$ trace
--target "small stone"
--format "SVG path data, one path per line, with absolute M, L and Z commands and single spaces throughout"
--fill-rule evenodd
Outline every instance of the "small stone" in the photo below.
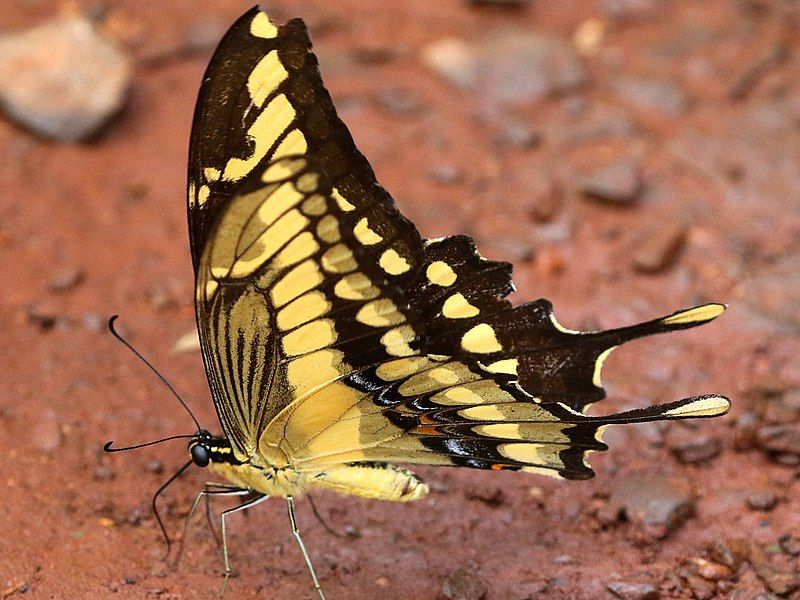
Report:
M 84 313 L 81 317 L 81 321 L 84 328 L 90 331 L 97 332 L 105 330 L 107 322 L 106 318 L 96 313 Z
M 158 460 L 150 460 L 145 463 L 145 468 L 148 472 L 156 474 L 162 473 L 164 469 L 164 465 L 162 461 Z
M 706 462 L 717 456 L 721 451 L 721 446 L 717 438 L 704 435 L 699 437 L 692 437 L 682 440 L 672 441 L 669 446 L 672 453 L 681 463 L 688 464 L 697 464 Z
M 633 473 L 616 478 L 613 483 L 609 500 L 609 505 L 620 507 L 631 521 L 643 523 L 654 537 L 661 538 L 677 527 L 695 511 L 695 496 L 688 482 L 681 478 L 668 476 L 663 474 Z
M 750 549 L 749 542 L 743 538 L 730 538 L 723 540 L 718 540 L 709 545 L 707 549 L 710 558 L 716 563 L 726 566 L 733 571 L 737 570 L 742 561 L 749 557 Z
M 727 566 L 700 558 L 695 558 L 693 561 L 697 574 L 704 579 L 711 581 L 718 581 L 727 579 L 732 576 L 732 570 Z
M 489 506 L 501 506 L 506 500 L 505 494 L 500 487 L 487 488 L 476 486 L 466 490 L 465 497 L 470 500 L 477 500 Z
M 173 345 L 172 352 L 177 354 L 198 351 L 200 348 L 200 341 L 196 327 L 193 328 L 178 338 Z
M 602 4 L 602 10 L 606 17 L 618 21 L 627 21 L 638 20 L 655 16 L 659 8 L 659 4 L 658 0 L 605 0 Z
M 449 600 L 482 600 L 486 595 L 488 591 L 488 586 L 486 581 L 473 567 L 462 567 L 451 574 L 444 583 L 442 587 L 442 595 Z
M 681 223 L 666 223 L 646 236 L 633 251 L 633 267 L 640 272 L 650 274 L 657 274 L 665 271 L 674 264 L 680 254 L 686 240 L 686 229 Z
M 139 579 L 135 576 L 129 576 L 131 575 L 124 577 L 124 583 L 127 585 L 135 585 Z
M 38 450 L 48 452 L 56 450 L 61 446 L 62 440 L 62 433 L 60 427 L 60 421 L 56 412 L 51 409 L 44 409 L 39 412 L 38 421 L 34 424 L 29 433 L 29 439 L 32 446 Z
M 473 89 L 477 86 L 479 70 L 479 65 L 473 49 L 464 41 L 454 38 L 446 38 L 433 43 L 423 50 L 422 61 L 429 69 L 446 80 L 452 85 L 463 90 Z
M 29 323 L 37 327 L 42 331 L 47 331 L 52 329 L 64 321 L 63 319 L 48 307 L 37 305 L 28 308 L 27 317 Z
M 584 174 L 578 178 L 578 186 L 581 192 L 589 198 L 620 205 L 626 205 L 631 204 L 638 200 L 642 187 L 638 163 L 633 158 L 625 158 L 594 171 Z
M 744 411 L 736 420 L 734 424 L 734 433 L 733 440 L 734 448 L 738 451 L 744 451 L 752 449 L 756 446 L 756 435 L 759 424 L 758 416 L 753 411 Z
M 688 586 L 692 592 L 692 597 L 698 600 L 710 600 L 716 596 L 716 583 L 704 579 L 698 575 L 690 574 L 684 577 Z
M 399 115 L 411 115 L 420 112 L 422 104 L 418 96 L 412 92 L 401 88 L 394 87 L 385 90 L 380 94 L 378 100 L 381 107 L 389 113 Z
M 537 193 L 534 197 L 530 207 L 530 213 L 534 220 L 540 223 L 546 223 L 551 222 L 561 209 L 563 205 L 563 191 L 556 181 L 551 181 L 547 187 Z
M 749 495 L 746 500 L 748 507 L 754 510 L 766 512 L 771 511 L 776 505 L 778 500 L 775 494 L 768 491 L 758 492 Z
M 66 141 L 83 140 L 97 133 L 110 117 L 119 111 L 127 95 L 131 77 L 131 62 L 108 40 L 99 35 L 91 22 L 81 17 L 66 17 L 50 21 L 30 30 L 0 37 L 0 103 L 10 117 L 43 136 Z
M 611 82 L 612 89 L 622 101 L 642 111 L 658 113 L 665 117 L 676 118 L 684 114 L 688 107 L 689 103 L 686 93 L 675 84 L 663 79 L 648 79 L 629 76 L 622 76 Z
M 778 541 L 781 548 L 784 552 L 792 556 L 796 556 L 800 555 L 800 535 L 785 534 L 780 537 Z
M 115 474 L 112 469 L 104 466 L 98 466 L 93 472 L 93 478 L 98 481 L 107 480 L 111 480 L 115 478 Z
M 572 556 L 564 554 L 565 555 L 558 555 L 553 559 L 553 563 L 559 565 L 565 565 L 574 564 L 575 560 Z
M 435 182 L 446 185 L 453 185 L 462 182 L 464 177 L 464 173 L 460 167 L 451 163 L 440 163 L 429 168 L 428 172 L 430 176 Z
M 541 135 L 537 132 L 533 131 L 527 124 L 515 119 L 502 119 L 499 123 L 499 129 L 495 137 L 495 142 L 500 146 L 511 146 L 526 150 L 533 149 L 541 143 Z
M 623 600 L 659 600 L 661 596 L 658 589 L 655 585 L 648 583 L 635 583 L 619 581 L 606 584 L 606 589 L 615 596 Z
M 772 453 L 781 454 L 800 455 L 800 424 L 795 423 L 791 424 L 782 424 L 760 427 L 756 433 L 756 441 L 760 447 Z
M 144 519 L 146 515 L 145 511 L 141 508 L 138 507 L 133 509 L 127 517 L 126 520 L 127 523 L 132 526 L 139 526 Z
M 751 565 L 759 578 L 767 587 L 772 592 L 782 597 L 787 596 L 800 587 L 800 575 L 794 573 L 781 570 L 772 564 L 770 558 L 764 550 L 753 543 L 749 558 Z
M 51 278 L 48 287 L 51 291 L 60 293 L 67 292 L 75 288 L 81 284 L 85 277 L 84 271 L 78 268 L 65 268 L 55 273 Z

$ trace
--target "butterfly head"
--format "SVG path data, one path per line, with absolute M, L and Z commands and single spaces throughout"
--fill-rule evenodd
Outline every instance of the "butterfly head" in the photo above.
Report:
M 211 433 L 201 428 L 190 440 L 188 447 L 192 463 L 200 467 L 206 467 L 212 462 L 216 463 L 229 462 L 233 460 L 232 448 L 228 440 L 223 437 L 214 437 Z

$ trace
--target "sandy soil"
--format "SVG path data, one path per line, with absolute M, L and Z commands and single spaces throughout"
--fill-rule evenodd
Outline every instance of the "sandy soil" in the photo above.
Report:
M 330 496 L 316 498 L 331 525 L 355 534 L 345 541 L 329 536 L 301 502 L 299 522 L 330 598 L 421 598 L 454 597 L 499 599 L 612 597 L 606 586 L 617 582 L 652 585 L 629 589 L 630 598 L 752 598 L 769 593 L 797 599 L 800 522 L 800 345 L 797 334 L 800 321 L 800 71 L 797 3 L 778 0 L 535 2 L 526 8 L 471 7 L 462 0 L 269 2 L 279 17 L 303 16 L 317 42 L 324 75 L 344 118 L 384 184 L 426 237 L 468 232 L 488 257 L 515 261 L 516 301 L 548 297 L 566 327 L 609 327 L 642 320 L 705 300 L 730 303 L 728 314 L 699 330 L 630 344 L 611 357 L 603 374 L 611 398 L 595 408 L 604 412 L 713 391 L 732 396 L 732 414 L 712 422 L 611 431 L 611 452 L 591 457 L 599 476 L 588 482 L 563 482 L 512 473 L 419 469 L 434 490 L 426 500 L 401 506 Z M 137 61 L 132 94 L 122 114 L 91 144 L 45 142 L 6 121 L 0 121 L 0 524 L 0 598 L 214 598 L 221 583 L 222 557 L 202 517 L 191 527 L 182 564 L 176 571 L 162 561 L 164 546 L 148 507 L 152 492 L 187 457 L 182 442 L 110 458 L 100 451 L 104 440 L 132 443 L 193 430 L 168 393 L 103 328 L 109 314 L 121 313 L 121 327 L 187 397 L 204 425 L 217 429 L 199 353 L 174 351 L 175 342 L 193 328 L 192 285 L 184 202 L 187 143 L 195 96 L 215 38 L 249 5 L 223 0 L 207 3 L 172 0 L 130 2 L 84 3 L 94 13 L 105 7 L 105 28 Z M 514 27 L 555 37 L 581 58 L 583 82 L 516 106 L 499 105 L 479 90 L 459 90 L 425 67 L 420 57 L 428 45 L 447 36 L 477 44 Z M 275 500 L 230 521 L 235 574 L 228 597 L 312 598 L 308 575 L 292 539 L 283 503 Z M 580 192 L 587 173 L 629 160 L 642 185 L 624 205 L 596 202 Z M 205 474 L 195 468 L 165 496 L 166 525 L 176 535 Z M 2 32 L 31 26 L 58 13 L 59 2 L 26 1 L 0 14 Z M 664 484 L 682 494 L 681 506 L 660 507 L 663 491 L 651 490 L 655 504 L 639 513 L 626 499 L 626 490 L 649 487 L 657 474 L 674 476 Z M 674 102 L 623 85 L 629 81 L 667 83 Z

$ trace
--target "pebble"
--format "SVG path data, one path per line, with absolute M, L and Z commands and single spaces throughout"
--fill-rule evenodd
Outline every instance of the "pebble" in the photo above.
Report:
M 642 523 L 650 528 L 650 533 L 660 539 L 677 527 L 695 511 L 695 497 L 689 483 L 683 479 L 662 474 L 632 473 L 616 478 L 612 485 L 609 503 L 612 507 L 619 507 L 631 521 Z
M 746 500 L 747 505 L 750 509 L 766 512 L 771 511 L 776 506 L 778 501 L 777 497 L 774 493 L 767 491 L 762 492 L 757 492 L 749 495 Z
M 661 596 L 658 589 L 655 585 L 648 583 L 636 583 L 617 581 L 606 584 L 606 589 L 615 596 L 623 600 L 659 600 Z
M 478 84 L 479 66 L 478 59 L 473 50 L 465 41 L 454 38 L 447 38 L 434 42 L 422 51 L 422 61 L 425 66 L 455 87 L 464 90 L 474 89 Z
M 499 146 L 510 146 L 526 150 L 533 149 L 541 143 L 541 134 L 533 130 L 525 123 L 516 119 L 501 119 L 498 125 L 498 131 L 495 137 L 495 143 Z
M 139 579 L 135 576 L 126 576 L 124 579 L 124 583 L 127 585 L 135 585 Z
M 721 453 L 721 445 L 718 439 L 713 437 L 703 435 L 700 437 L 692 437 L 670 441 L 669 448 L 672 453 L 681 463 L 688 464 L 697 464 L 707 462 Z
M 692 561 L 698 575 L 704 579 L 711 581 L 718 581 L 730 578 L 733 574 L 731 569 L 725 565 L 699 558 L 692 559 Z
M 62 440 L 62 434 L 57 413 L 51 409 L 43 409 L 39 414 L 39 419 L 33 426 L 29 433 L 29 439 L 32 446 L 38 450 L 48 452 L 56 450 L 61 446 Z
M 452 185 L 460 183 L 464 180 L 464 172 L 459 166 L 452 163 L 441 163 L 430 167 L 428 173 L 432 180 L 438 183 L 446 185 Z
M 533 219 L 539 223 L 548 223 L 552 221 L 562 208 L 563 204 L 563 191 L 558 183 L 554 181 L 546 182 L 544 189 L 540 190 L 534 197 L 530 207 L 530 213 Z
M 759 428 L 756 433 L 756 441 L 761 448 L 770 452 L 778 454 L 800 455 L 800 424 L 796 423 L 790 424 L 781 424 L 766 426 Z
M 499 506 L 505 503 L 506 497 L 501 487 L 487 487 L 473 486 L 465 492 L 465 497 L 469 500 L 477 500 L 489 506 Z
M 127 96 L 132 74 L 130 61 L 114 44 L 97 33 L 91 22 L 81 17 L 65 17 L 50 21 L 29 30 L 0 37 L 0 103 L 10 117 L 40 135 L 62 141 L 84 140 L 96 134 L 122 106 Z
M 145 468 L 148 472 L 158 474 L 162 473 L 164 469 L 164 465 L 162 461 L 158 460 L 148 460 L 145 464 Z
M 423 106 L 418 96 L 412 92 L 408 90 L 396 87 L 392 87 L 381 92 L 378 98 L 378 102 L 383 109 L 392 114 L 399 115 L 412 115 L 420 112 Z
M 680 254 L 686 240 L 686 229 L 682 224 L 668 222 L 645 237 L 633 251 L 633 266 L 637 271 L 648 274 L 656 274 L 668 270 L 675 262 Z
M 611 164 L 584 174 L 578 178 L 578 186 L 581 192 L 589 198 L 619 205 L 628 205 L 638 201 L 642 188 L 639 165 L 633 158 L 625 158 Z
M 516 30 L 506 30 L 482 41 L 471 44 L 456 38 L 448 38 L 435 42 L 424 49 L 421 57 L 424 65 L 458 89 L 467 90 L 481 89 L 483 101 L 490 106 L 502 104 L 524 104 L 539 101 L 551 95 L 571 91 L 583 85 L 588 79 L 588 74 L 581 60 L 572 48 L 561 40 L 534 31 Z
M 55 273 L 51 278 L 48 284 L 48 289 L 54 292 L 61 293 L 71 291 L 80 285 L 83 281 L 85 277 L 85 272 L 79 268 L 65 268 Z
M 442 587 L 442 593 L 444 597 L 450 600 L 481 600 L 488 594 L 488 585 L 485 579 L 473 567 L 462 567 L 455 571 L 447 578 Z
M 535 102 L 554 94 L 562 94 L 578 88 L 587 82 L 588 75 L 583 63 L 571 46 L 558 39 L 533 31 L 519 31 L 509 30 L 494 36 L 481 46 L 480 59 L 481 83 L 484 99 L 493 104 L 503 103 L 524 104 Z
M 663 79 L 650 79 L 631 76 L 621 76 L 611 82 L 612 89 L 622 101 L 642 111 L 658 113 L 664 117 L 675 118 L 682 116 L 687 110 L 689 103 L 686 93 L 677 85 Z
M 752 545 L 749 559 L 751 565 L 759 578 L 766 586 L 770 591 L 780 596 L 787 596 L 794 591 L 800 588 L 800 576 L 794 573 L 781 570 L 777 568 L 771 563 L 770 558 L 765 551 L 755 544 Z
M 778 540 L 781 548 L 784 552 L 792 556 L 796 556 L 800 555 L 800 535 L 784 534 Z
M 104 466 L 99 466 L 94 469 L 93 474 L 93 478 L 98 481 L 107 480 L 111 480 L 115 478 L 115 474 L 112 469 Z
M 749 542 L 744 538 L 728 538 L 724 540 L 716 540 L 707 547 L 708 555 L 714 562 L 725 566 L 733 571 L 737 570 L 742 561 L 748 558 L 750 553 Z

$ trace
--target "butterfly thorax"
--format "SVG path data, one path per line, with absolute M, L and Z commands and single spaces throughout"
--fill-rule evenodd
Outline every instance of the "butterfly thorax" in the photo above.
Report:
M 261 464 L 256 456 L 248 460 L 238 459 L 229 441 L 225 436 L 217 437 L 202 429 L 189 443 L 189 449 L 193 462 L 198 466 L 207 467 L 214 473 L 226 479 L 231 483 L 244 489 L 249 489 L 264 494 L 281 497 L 298 495 L 300 491 L 299 475 L 295 470 L 288 468 L 277 468 L 268 464 Z

